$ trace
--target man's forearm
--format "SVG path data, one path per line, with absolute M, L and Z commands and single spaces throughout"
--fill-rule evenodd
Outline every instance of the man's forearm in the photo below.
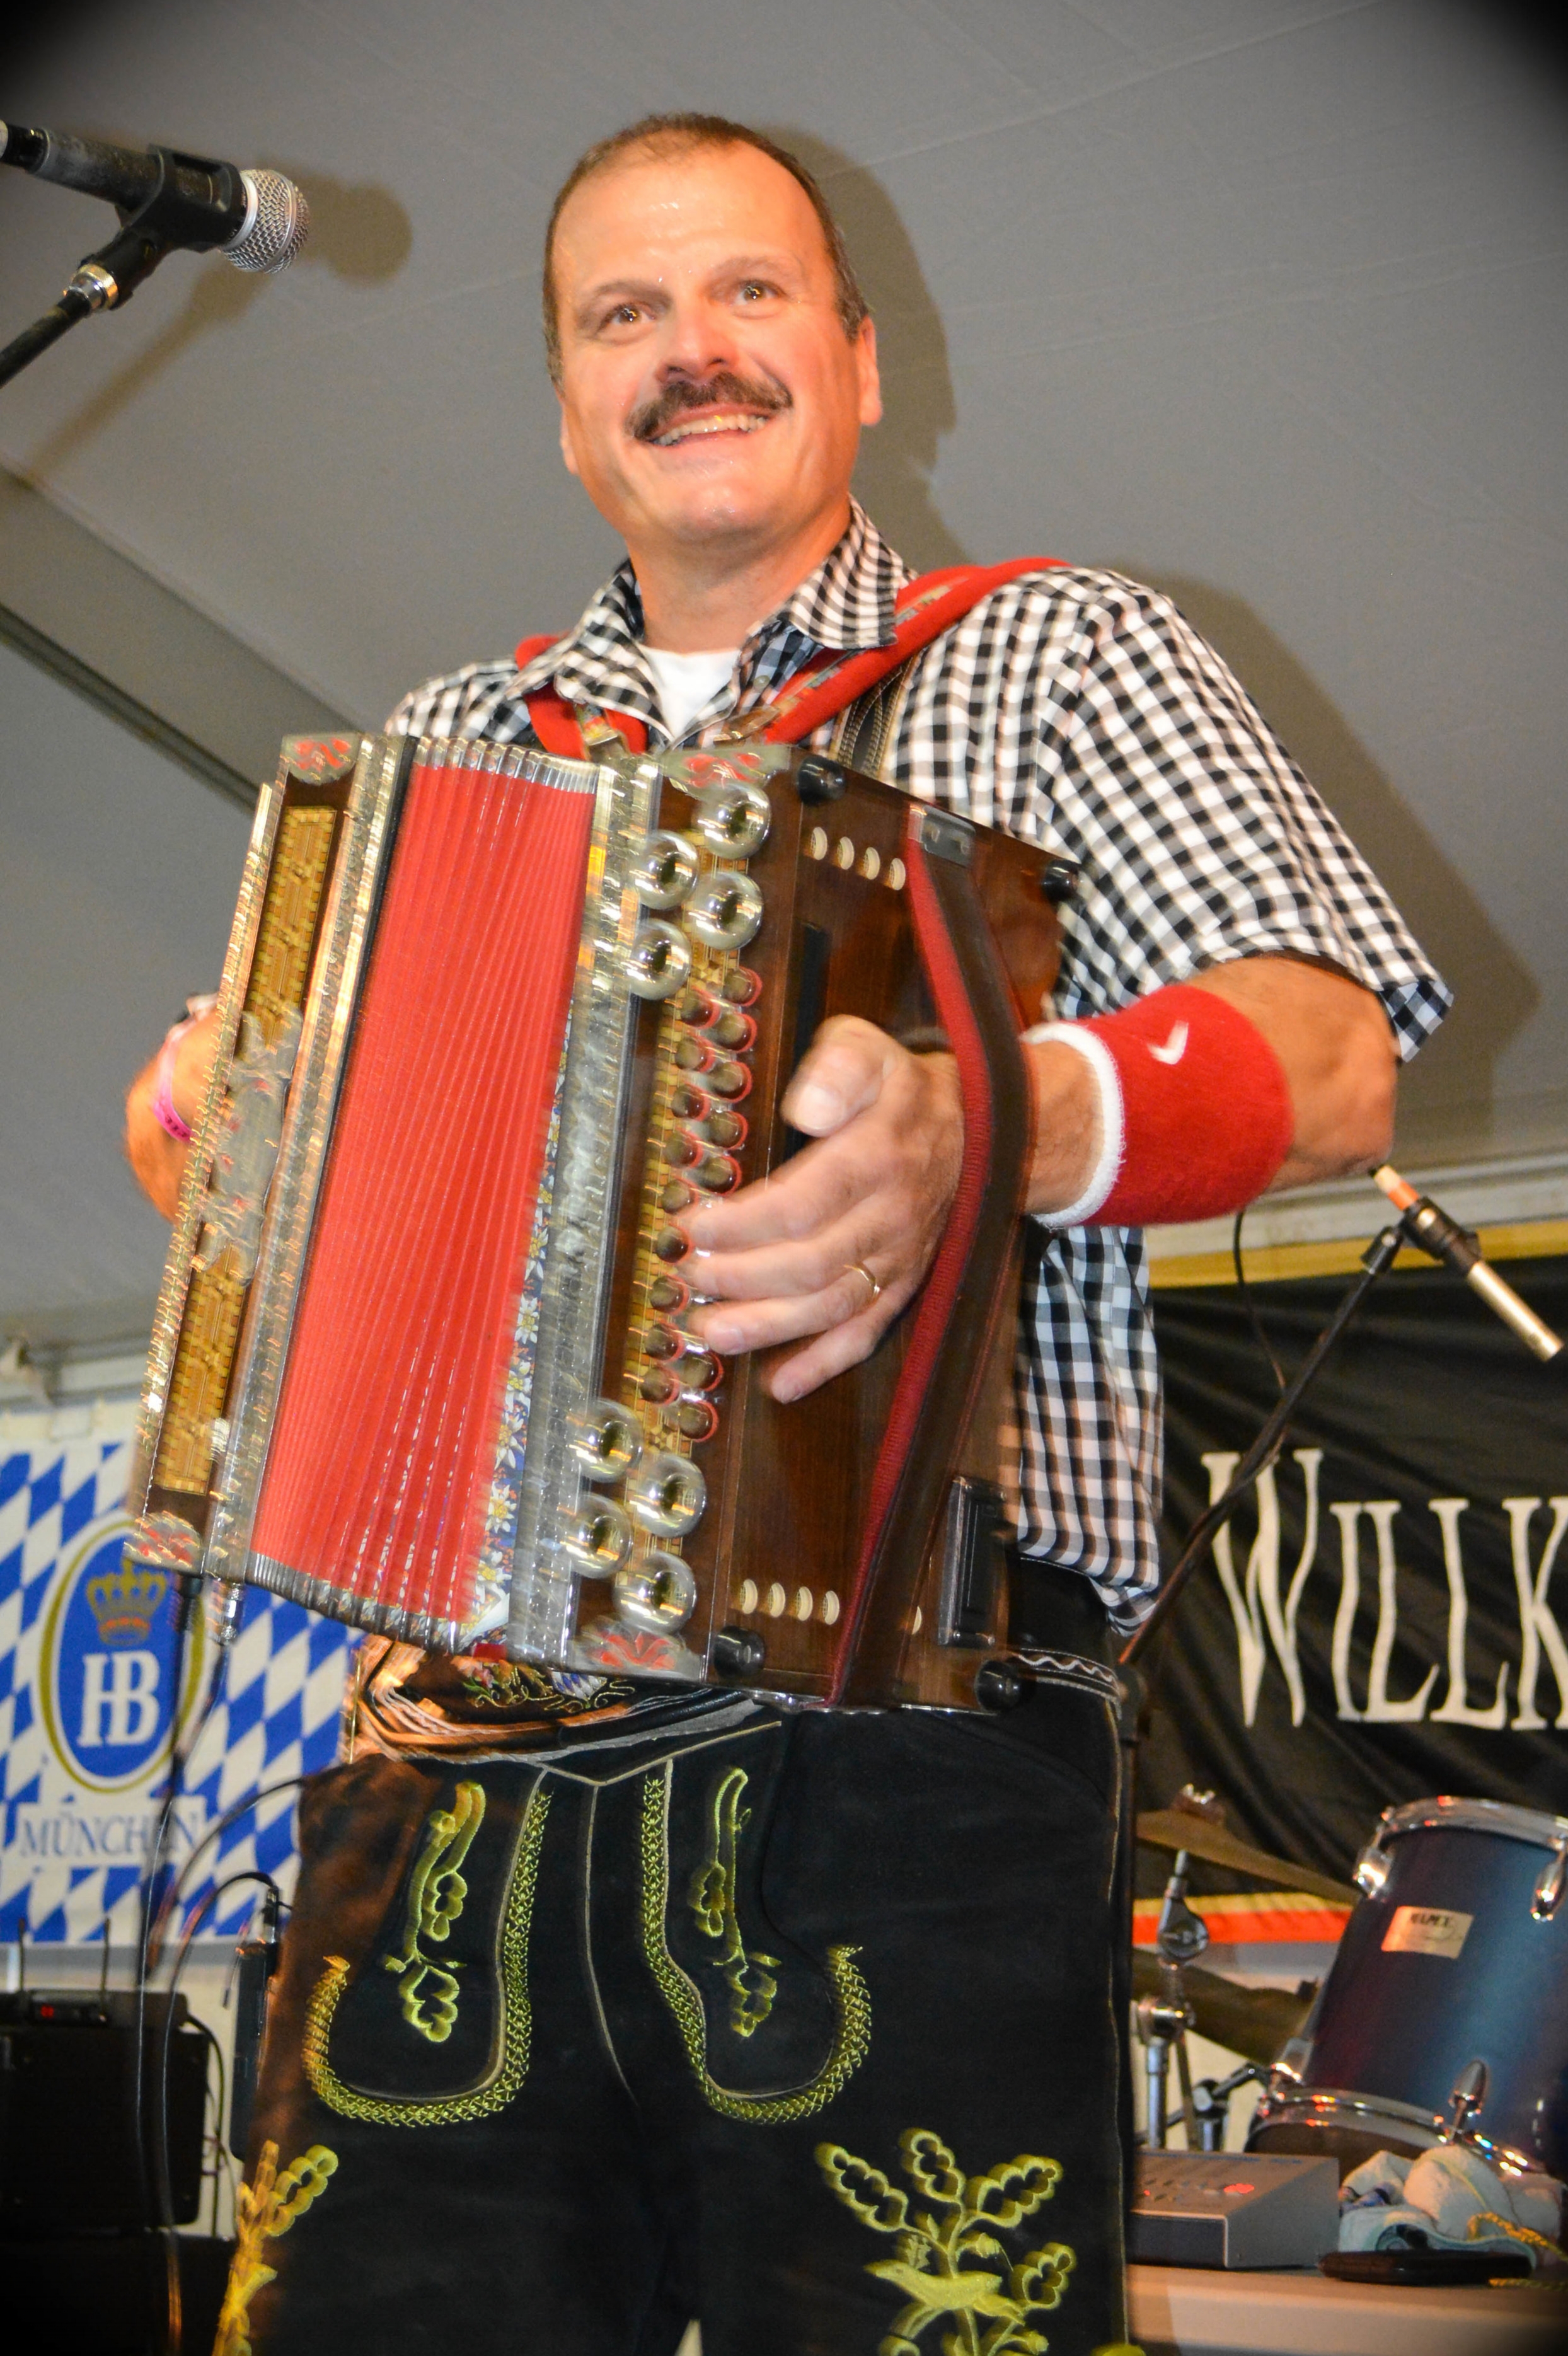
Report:
M 1211 991 L 1246 1015 L 1271 1046 L 1285 1073 L 1295 1119 L 1291 1151 L 1265 1191 L 1273 1192 L 1369 1170 L 1386 1158 L 1392 1146 L 1398 1060 L 1392 1027 L 1380 1001 L 1368 990 L 1336 972 L 1285 957 L 1255 957 L 1220 965 L 1194 978 L 1194 986 Z
M 1371 1167 L 1387 1154 L 1391 1143 L 1397 1059 L 1388 1019 L 1375 996 L 1341 975 L 1285 957 L 1256 957 L 1229 962 L 1195 976 L 1191 985 L 1223 1000 L 1248 1021 L 1275 1058 L 1290 1100 L 1290 1141 L 1285 1157 L 1261 1191 L 1271 1192 Z M 1071 1045 L 1048 1040 L 1026 1044 L 1034 1095 L 1035 1144 L 1027 1208 L 1049 1215 L 1080 1201 L 1104 1147 L 1100 1093 L 1091 1064 Z M 1244 1123 L 1255 1108 L 1239 1101 L 1233 1118 Z

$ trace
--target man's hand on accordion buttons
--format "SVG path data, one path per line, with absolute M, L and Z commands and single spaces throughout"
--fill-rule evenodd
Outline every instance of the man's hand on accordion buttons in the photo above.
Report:
M 798 1398 L 869 1355 L 923 1280 L 942 1233 L 962 1162 L 963 1122 L 956 1066 L 947 1055 L 912 1055 L 875 1025 L 843 1015 L 825 1023 L 783 1101 L 786 1119 L 815 1141 L 768 1178 L 687 1214 L 681 1222 L 696 1247 L 685 1269 L 695 1292 L 715 1297 L 712 1305 L 693 1311 L 687 1322 L 720 1356 L 807 1338 L 807 1345 L 775 1366 L 769 1387 L 780 1400 Z

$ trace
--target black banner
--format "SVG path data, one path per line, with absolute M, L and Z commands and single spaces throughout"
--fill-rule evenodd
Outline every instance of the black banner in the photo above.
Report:
M 1503 1800 L 1568 1815 L 1568 1353 L 1543 1367 L 1456 1276 L 1426 1266 L 1400 1267 L 1376 1288 L 1304 1406 L 1281 1457 L 1199 1570 L 1147 1665 L 1158 1677 L 1139 1773 L 1139 1806 L 1163 1806 L 1187 1780 L 1222 1797 L 1232 1828 L 1273 1853 L 1346 1878 L 1384 1806 L 1442 1793 Z M 1227 1477 L 1274 1401 L 1275 1383 L 1234 1286 L 1155 1294 L 1167 1397 L 1167 1560 Z M 1288 1376 L 1328 1319 L 1349 1277 L 1254 1286 L 1260 1316 Z M 1568 1332 L 1568 1258 L 1507 1262 L 1508 1280 L 1555 1330 Z

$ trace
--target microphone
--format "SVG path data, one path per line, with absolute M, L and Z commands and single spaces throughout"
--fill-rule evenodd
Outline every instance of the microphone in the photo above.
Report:
M 1563 1341 L 1544 1324 L 1482 1256 L 1476 1237 L 1446 1215 L 1430 1197 L 1421 1194 L 1391 1166 L 1385 1163 L 1371 1173 L 1374 1182 L 1403 1216 L 1404 1232 L 1430 1257 L 1444 1262 L 1462 1277 L 1541 1361 L 1549 1361 L 1563 1350 Z
M 225 162 L 158 147 L 145 154 L 103 142 L 0 122 L 0 160 L 39 177 L 107 200 L 118 209 L 123 222 L 155 241 L 161 250 L 221 251 L 238 269 L 271 273 L 287 267 L 304 243 L 309 227 L 308 207 L 299 187 L 273 169 L 240 169 Z

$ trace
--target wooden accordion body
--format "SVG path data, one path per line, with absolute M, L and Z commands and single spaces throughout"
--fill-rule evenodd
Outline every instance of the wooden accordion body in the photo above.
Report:
M 769 745 L 581 761 L 462 742 L 292 738 L 259 809 L 222 983 L 219 1061 L 194 1140 L 154 1336 L 132 1493 L 139 1558 L 269 1589 L 353 1623 L 444 1650 L 491 1649 L 558 1670 L 723 1682 L 827 1702 L 974 1706 L 976 1671 L 1006 1644 L 1005 1546 L 1021 1203 L 1030 1136 L 1019 1033 L 1054 979 L 1057 937 L 1041 851 L 943 814 L 820 756 Z M 821 1020 L 854 1012 L 916 1045 L 946 1040 L 958 1060 L 965 1109 L 965 1165 L 946 1232 L 924 1289 L 869 1361 L 785 1407 L 767 1394 L 765 1358 L 720 1363 L 682 1330 L 689 1279 L 672 1215 L 699 1193 L 762 1179 L 802 1145 L 777 1108 Z

